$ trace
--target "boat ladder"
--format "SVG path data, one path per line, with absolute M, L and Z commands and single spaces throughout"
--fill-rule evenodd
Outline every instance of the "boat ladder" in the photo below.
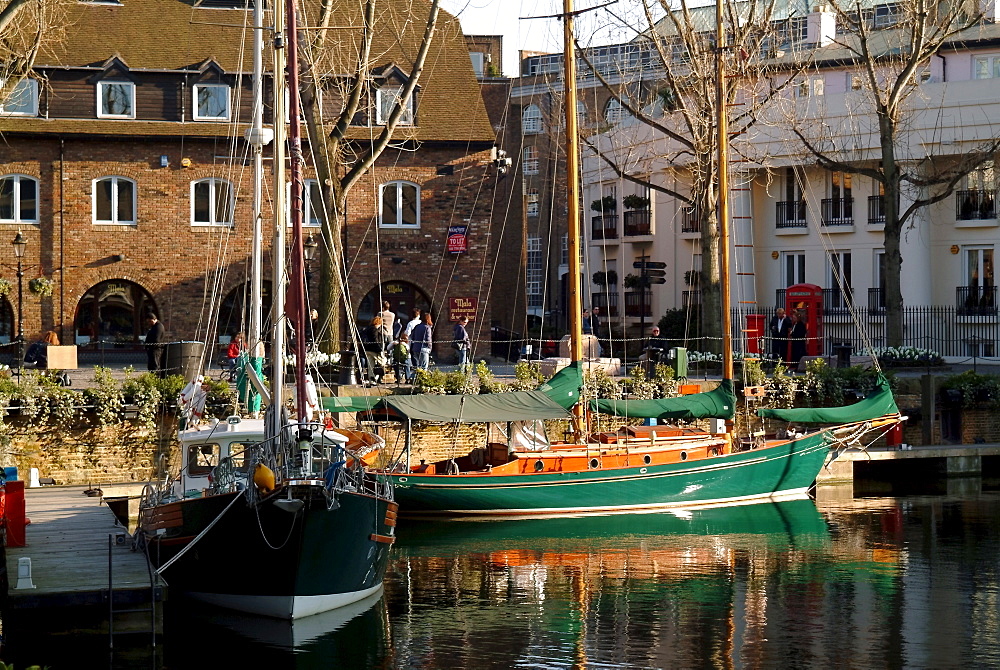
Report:
M 160 620 L 160 613 L 158 605 L 162 600 L 162 589 L 159 583 L 159 577 L 155 575 L 148 560 L 146 562 L 149 579 L 148 601 L 146 605 L 144 596 L 138 603 L 134 602 L 135 598 L 130 598 L 131 602 L 123 602 L 117 607 L 115 597 L 116 591 L 114 581 L 114 547 L 129 541 L 128 533 L 117 533 L 108 535 L 108 586 L 107 591 L 108 613 L 109 650 L 113 652 L 115 645 L 115 636 L 123 634 L 149 633 L 151 637 L 151 645 L 155 651 L 157 627 Z M 136 621 L 146 620 L 148 615 L 148 628 L 143 627 L 137 628 Z M 137 591 L 130 589 L 130 593 L 145 593 L 145 591 Z

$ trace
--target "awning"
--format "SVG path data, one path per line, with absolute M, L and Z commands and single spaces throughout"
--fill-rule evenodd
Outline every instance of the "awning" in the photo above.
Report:
M 863 399 L 851 405 L 827 408 L 763 409 L 758 410 L 757 414 L 764 418 L 771 418 L 796 423 L 842 424 L 872 420 L 884 416 L 898 415 L 899 411 L 896 405 L 887 380 L 880 376 L 876 389 Z
M 599 412 L 619 416 L 639 418 L 674 419 L 672 420 L 712 418 L 729 419 L 735 417 L 736 399 L 732 380 L 724 379 L 717 388 L 707 392 L 668 398 L 648 400 L 596 400 L 591 403 L 592 409 Z
M 372 409 L 375 415 L 384 413 L 390 418 L 443 422 L 458 422 L 467 423 L 520 421 L 540 419 L 564 419 L 570 416 L 566 409 L 552 400 L 543 392 L 535 390 L 504 393 L 475 395 L 441 395 L 427 394 L 386 396 Z

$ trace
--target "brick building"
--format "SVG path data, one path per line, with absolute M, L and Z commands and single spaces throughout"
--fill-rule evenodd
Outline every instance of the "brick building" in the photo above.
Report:
M 20 231 L 29 243 L 24 257 L 23 328 L 28 340 L 51 328 L 88 351 L 101 347 L 138 348 L 146 314 L 158 311 L 171 339 L 211 341 L 242 327 L 250 247 L 251 168 L 244 133 L 251 117 L 251 15 L 241 1 L 125 0 L 71 5 L 66 40 L 39 55 L 32 78 L 19 85 L 0 108 L 0 274 L 13 288 L 0 302 L 0 339 L 11 339 L 17 331 L 17 283 L 14 250 L 3 243 Z M 377 301 L 387 298 L 401 314 L 413 306 L 430 307 L 441 327 L 457 311 L 471 311 L 475 323 L 489 324 L 492 316 L 481 313 L 494 269 L 489 210 L 495 181 L 492 150 L 495 140 L 457 20 L 443 12 L 412 104 L 390 147 L 351 192 L 344 235 L 352 314 L 364 321 Z M 370 82 L 349 136 L 360 144 L 379 134 L 385 103 L 408 72 L 426 20 L 426 4 L 396 2 L 379 19 L 390 22 L 412 10 L 406 29 L 377 31 Z M 463 253 L 449 253 L 448 245 L 456 226 L 465 226 L 466 245 Z M 51 278 L 52 296 L 39 296 L 27 289 L 30 278 Z M 305 206 L 307 233 L 319 230 L 319 207 Z M 332 94 L 323 103 L 332 113 L 340 98 Z M 265 251 L 271 236 L 265 224 Z M 310 291 L 320 290 L 314 275 Z

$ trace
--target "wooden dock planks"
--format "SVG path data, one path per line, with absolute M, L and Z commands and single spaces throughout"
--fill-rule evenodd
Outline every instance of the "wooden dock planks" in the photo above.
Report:
M 31 522 L 26 529 L 26 547 L 6 548 L 10 605 L 14 608 L 106 603 L 109 563 L 108 536 L 126 532 L 121 526 L 116 525 L 114 514 L 99 498 L 84 495 L 85 486 L 29 488 L 25 490 L 26 513 Z M 131 551 L 131 537 L 122 545 L 113 544 L 111 552 L 116 600 L 134 600 L 138 592 L 146 592 L 145 601 L 149 599 L 150 578 L 144 554 Z M 34 589 L 17 589 L 18 559 L 31 557 Z M 143 484 L 130 485 L 103 485 L 104 495 L 128 495 L 138 493 Z

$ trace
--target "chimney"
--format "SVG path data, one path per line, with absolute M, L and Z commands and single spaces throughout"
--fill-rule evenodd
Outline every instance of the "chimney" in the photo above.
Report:
M 807 27 L 806 42 L 820 47 L 830 45 L 836 39 L 836 13 L 827 5 L 816 5 L 807 18 Z

